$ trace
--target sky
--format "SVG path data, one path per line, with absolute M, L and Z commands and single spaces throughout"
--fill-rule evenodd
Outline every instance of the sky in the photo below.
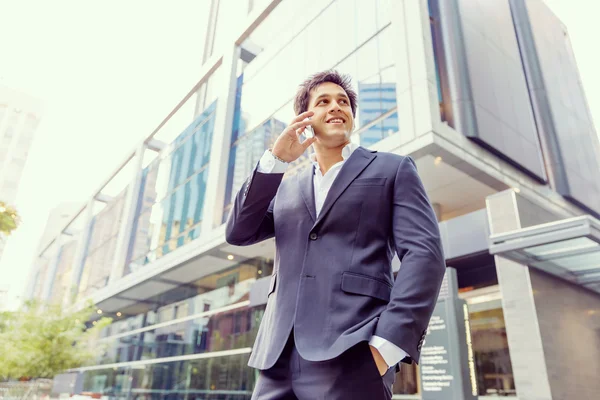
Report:
M 10 239 L 0 266 L 0 286 L 9 286 L 9 307 L 15 308 L 24 290 L 40 237 L 51 209 L 63 202 L 85 201 L 106 177 L 138 143 L 150 133 L 187 93 L 199 78 L 206 26 L 206 17 L 211 0 L 180 0 L 171 2 L 131 0 L 126 1 L 106 0 L 101 2 L 66 0 L 43 1 L 19 0 L 0 0 L 0 83 L 41 99 L 44 104 L 44 113 L 24 171 L 16 204 L 23 219 L 22 224 Z M 600 35 L 597 17 L 600 13 L 600 3 L 592 0 L 544 0 L 568 28 L 586 94 L 597 127 L 600 123 L 600 58 L 597 54 L 597 39 Z
M 106 0 L 101 2 L 65 0 L 46 1 L 0 0 L 0 83 L 38 98 L 44 103 L 44 113 L 29 154 L 19 189 L 16 205 L 23 221 L 9 240 L 0 265 L 0 286 L 9 286 L 9 306 L 14 307 L 24 290 L 29 271 L 50 210 L 64 201 L 85 201 L 109 174 L 140 141 L 146 138 L 197 82 L 201 65 L 209 0 L 180 0 L 172 2 L 130 0 L 124 1 Z

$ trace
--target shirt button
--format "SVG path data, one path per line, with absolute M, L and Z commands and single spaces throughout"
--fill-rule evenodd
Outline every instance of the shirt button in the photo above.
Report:
M 314 233 L 311 233 L 309 237 L 311 241 L 312 240 L 316 240 L 318 237 L 318 235 L 317 234 L 313 232 Z

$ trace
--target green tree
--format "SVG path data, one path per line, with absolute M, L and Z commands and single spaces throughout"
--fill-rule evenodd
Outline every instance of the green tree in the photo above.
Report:
M 95 359 L 102 350 L 97 341 L 99 330 L 111 322 L 111 318 L 102 318 L 92 326 L 88 328 L 85 323 L 95 312 L 95 306 L 90 302 L 84 309 L 76 311 L 69 311 L 57 305 L 51 305 L 33 301 L 25 304 L 19 311 L 0 313 L 0 379 L 41 378 L 51 378 L 68 369 L 84 366 Z
M 17 211 L 12 207 L 1 201 L 0 202 L 0 234 L 6 235 L 6 236 L 10 235 L 12 231 L 16 229 L 20 221 Z

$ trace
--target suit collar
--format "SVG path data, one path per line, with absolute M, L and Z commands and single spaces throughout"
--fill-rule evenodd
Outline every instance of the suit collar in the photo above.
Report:
M 357 143 L 349 142 L 342 150 L 342 154 L 341 154 L 344 161 L 348 159 L 354 152 L 354 151 L 360 147 Z M 315 173 L 320 167 L 316 159 L 316 153 L 312 152 L 309 156 L 310 162 L 314 165 L 315 169 Z
M 334 203 L 355 178 L 371 163 L 376 156 L 375 152 L 372 152 L 360 146 L 356 146 L 342 167 L 338 175 L 332 185 L 327 195 L 318 219 L 316 217 L 316 211 L 314 190 L 313 177 L 315 170 L 315 166 L 313 165 L 303 171 L 299 177 L 300 192 L 311 217 L 316 225 L 324 218 Z
M 376 156 L 376 154 L 367 150 L 362 147 L 358 147 L 343 165 L 331 188 L 328 193 L 318 218 L 314 225 L 316 225 L 325 217 L 333 205 L 339 197 L 356 177 L 371 163 Z
M 305 203 L 313 222 L 316 221 L 316 210 L 314 188 L 313 180 L 313 176 L 315 172 L 315 166 L 311 164 L 301 172 L 298 177 L 300 189 L 300 193 Z

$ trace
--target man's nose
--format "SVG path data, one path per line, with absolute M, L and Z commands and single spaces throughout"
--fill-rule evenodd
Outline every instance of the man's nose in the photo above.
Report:
M 330 104 L 329 112 L 337 112 L 341 110 L 341 109 L 338 102 L 334 100 Z

